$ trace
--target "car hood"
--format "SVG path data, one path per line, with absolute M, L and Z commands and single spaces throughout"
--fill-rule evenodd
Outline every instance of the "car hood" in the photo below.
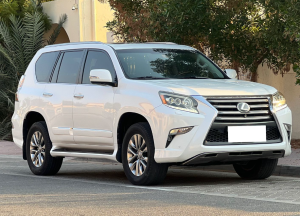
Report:
M 161 87 L 161 89 L 172 91 L 175 93 L 189 95 L 215 96 L 236 95 L 234 96 L 251 95 L 267 95 L 274 94 L 277 90 L 270 86 L 258 83 L 246 81 L 227 79 L 190 79 L 186 80 L 174 79 L 168 79 L 164 80 L 147 80 L 141 81 Z

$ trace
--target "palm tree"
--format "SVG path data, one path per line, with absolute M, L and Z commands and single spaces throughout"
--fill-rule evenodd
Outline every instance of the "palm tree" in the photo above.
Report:
M 33 58 L 37 51 L 46 45 L 53 44 L 56 40 L 64 23 L 68 20 L 66 15 L 62 15 L 60 19 L 59 24 L 48 39 L 45 39 L 44 36 L 46 29 L 44 20 L 46 15 L 40 10 L 41 5 L 37 2 L 39 1 L 31 0 L 31 6 L 35 9 L 30 12 L 26 12 L 24 17 L 18 17 L 11 15 L 8 22 L 0 19 L 0 139 L 11 139 L 11 119 L 14 109 L 14 99 L 20 77 L 23 75 L 32 58 Z

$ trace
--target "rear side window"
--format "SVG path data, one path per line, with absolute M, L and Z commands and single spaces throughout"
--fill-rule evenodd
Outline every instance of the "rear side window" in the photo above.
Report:
M 36 78 L 38 82 L 49 82 L 50 75 L 52 71 L 53 67 L 59 53 L 60 52 L 48 52 L 50 53 L 45 53 L 41 55 L 39 59 L 37 61 L 35 66 Z
M 71 83 L 75 84 L 77 83 L 77 79 L 79 72 L 82 59 L 84 51 L 73 51 L 71 52 L 65 52 L 61 63 L 58 75 L 57 82 L 58 83 Z
M 89 78 L 90 72 L 91 70 L 96 69 L 105 69 L 110 71 L 113 79 L 114 80 L 116 79 L 116 75 L 114 67 L 110 57 L 107 53 L 100 51 L 89 51 L 87 56 L 86 61 L 84 68 L 83 78 L 82 80 L 82 84 L 89 84 L 91 83 Z

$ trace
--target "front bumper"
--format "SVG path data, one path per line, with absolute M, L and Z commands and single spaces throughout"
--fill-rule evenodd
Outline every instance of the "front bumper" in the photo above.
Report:
M 191 159 L 198 155 L 207 154 L 211 153 L 215 154 L 239 152 L 251 152 L 280 151 L 284 152 L 280 157 L 291 154 L 290 138 L 284 124 L 292 125 L 292 118 L 290 109 L 287 107 L 273 114 L 277 121 L 277 123 L 282 139 L 278 142 L 273 143 L 255 144 L 227 145 L 204 145 L 204 141 L 218 113 L 216 109 L 201 96 L 197 96 L 198 106 L 200 113 L 196 114 L 176 110 L 162 105 L 156 108 L 151 114 L 151 119 L 152 123 L 151 126 L 154 138 L 155 148 L 155 154 L 154 158 L 157 163 L 182 163 Z M 170 145 L 166 147 L 167 140 L 169 131 L 174 128 L 186 127 L 189 126 L 195 126 L 192 130 L 186 134 L 175 136 Z

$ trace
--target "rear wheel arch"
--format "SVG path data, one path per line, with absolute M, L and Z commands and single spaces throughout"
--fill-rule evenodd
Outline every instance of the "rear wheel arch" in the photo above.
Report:
M 148 123 L 151 129 L 151 126 L 148 120 L 142 115 L 137 113 L 131 112 L 126 112 L 128 113 L 121 114 L 123 115 L 119 118 L 117 130 L 117 138 L 118 148 L 116 156 L 116 158 L 118 162 L 122 163 L 122 148 L 123 140 L 127 131 L 131 125 L 136 124 L 134 123 L 144 122 Z
M 26 147 L 25 142 L 26 144 L 27 137 L 29 130 L 34 123 L 37 122 L 44 121 L 45 123 L 45 117 L 44 119 L 43 115 L 38 112 L 34 111 L 31 111 L 26 114 L 26 115 L 23 122 L 23 148 L 22 146 L 23 158 L 25 160 L 27 160 L 26 151 Z

